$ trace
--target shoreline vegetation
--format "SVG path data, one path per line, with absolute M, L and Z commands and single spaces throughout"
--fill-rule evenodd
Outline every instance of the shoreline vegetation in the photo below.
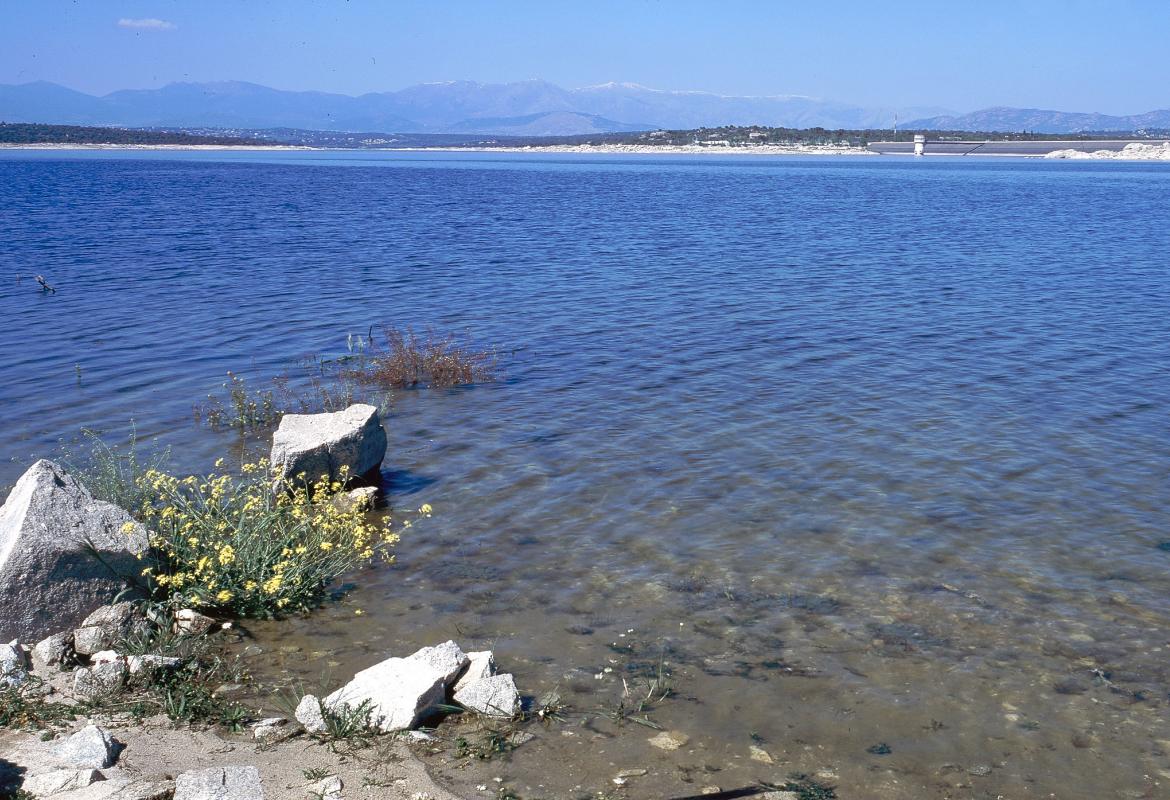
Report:
M 133 797 L 169 798 L 210 768 L 249 797 L 330 796 L 321 783 L 343 772 L 363 786 L 402 784 L 407 797 L 454 798 L 434 784 L 403 742 L 433 743 L 429 733 L 405 738 L 421 721 L 457 716 L 459 756 L 473 762 L 512 748 L 521 720 L 546 720 L 558 707 L 553 699 L 523 711 L 511 675 L 496 675 L 493 655 L 459 652 L 454 667 L 441 670 L 441 697 L 432 688 L 413 695 L 416 669 L 435 671 L 429 650 L 374 665 L 415 664 L 402 674 L 406 687 L 352 681 L 321 701 L 303 691 L 279 701 L 254 692 L 239 650 L 246 637 L 245 620 L 305 616 L 348 593 L 337 581 L 377 562 L 390 563 L 402 532 L 433 513 L 427 502 L 415 510 L 382 510 L 380 471 L 388 450 L 382 421 L 375 407 L 356 403 L 340 411 L 303 414 L 274 412 L 271 457 L 229 468 L 221 457 L 210 473 L 179 476 L 166 470 L 169 451 L 138 452 L 135 440 L 116 448 L 91 435 L 92 448 L 63 466 L 44 459 L 33 464 L 5 499 L 0 515 L 0 591 L 17 598 L 0 609 L 0 626 L 11 643 L 0 648 L 0 797 L 26 799 L 79 790 L 95 782 Z M 467 386 L 496 378 L 495 351 L 471 349 L 452 338 L 387 327 L 380 348 L 360 336 L 332 374 L 334 379 L 370 384 L 384 390 Z M 241 768 L 222 756 L 242 734 L 268 753 L 287 741 L 295 749 L 312 748 L 317 766 L 297 777 L 302 760 L 289 754 Z M 73 601 L 46 602 L 59 578 L 54 563 L 88 563 L 71 571 Z M 157 751 L 157 741 L 181 729 L 203 744 L 178 756 Z M 405 762 L 405 773 L 379 777 L 378 764 Z M 401 725 L 387 722 L 404 702 L 414 708 Z M 118 749 L 131 748 L 135 758 L 129 769 L 118 763 Z M 97 760 L 61 755 L 80 749 L 101 751 Z M 40 565 L 30 585 L 25 562 Z M 70 530 L 70 536 L 44 538 L 51 530 Z M 355 693 L 366 692 L 362 701 L 346 702 Z
M 972 153 L 976 155 L 1010 155 L 1014 157 L 1131 160 L 1166 160 L 1150 153 L 1170 137 L 1170 131 L 1096 132 L 1062 135 L 987 131 L 839 130 L 731 125 L 718 127 L 567 136 L 498 136 L 486 135 L 354 133 L 277 128 L 271 129 L 161 128 L 131 129 L 0 122 L 0 150 L 220 151 L 442 152 L 601 155 L 731 155 L 772 156 L 909 155 L 914 135 L 924 133 L 932 144 L 973 142 L 1051 144 L 1051 153 L 1035 147 L 1021 153 Z M 1121 151 L 1089 150 L 1094 141 L 1116 142 L 1120 139 L 1135 143 Z M 874 152 L 870 144 L 906 143 L 907 152 Z

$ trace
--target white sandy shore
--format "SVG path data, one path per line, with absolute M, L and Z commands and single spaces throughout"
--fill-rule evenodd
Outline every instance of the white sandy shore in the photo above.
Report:
M 1043 158 L 1052 159 L 1091 160 L 1122 160 L 1145 161 L 1170 161 L 1170 141 L 1159 144 L 1131 143 L 1127 145 L 1120 151 L 1100 150 L 1088 152 L 1072 149 L 1057 150 L 1047 153 Z
M 166 150 L 183 151 L 268 151 L 313 150 L 322 149 L 304 146 L 262 144 L 264 145 L 223 145 L 201 144 L 94 144 L 72 143 L 26 143 L 22 144 L 0 143 L 0 149 L 29 150 Z
M 751 145 L 740 147 L 730 147 L 695 145 L 624 145 L 620 144 L 594 145 L 537 145 L 516 147 L 496 146 L 385 148 L 407 152 L 496 152 L 529 153 L 614 154 L 643 154 L 652 155 L 675 154 L 729 155 L 878 155 L 862 148 L 847 146 L 817 145 Z

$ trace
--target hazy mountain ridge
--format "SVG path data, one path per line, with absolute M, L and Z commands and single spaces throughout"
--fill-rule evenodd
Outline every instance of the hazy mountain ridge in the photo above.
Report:
M 1170 110 L 1158 110 L 1136 115 L 1120 116 L 1091 113 L 1005 107 L 993 107 L 961 115 L 945 115 L 912 121 L 905 125 L 905 129 L 999 131 L 1005 132 L 1028 131 L 1046 133 L 1077 133 L 1087 131 L 1136 131 L 1146 129 L 1170 129 Z
M 541 80 L 503 84 L 488 84 L 466 81 L 421 84 L 396 91 L 351 96 L 324 92 L 279 90 L 247 82 L 173 83 L 158 89 L 120 90 L 98 98 L 47 82 L 0 86 L 0 119 L 12 122 L 49 122 L 80 125 L 155 126 L 218 126 L 238 128 L 286 127 L 346 131 L 527 133 L 541 129 L 557 135 L 659 128 L 681 129 L 730 124 L 756 124 L 795 127 L 857 128 L 890 125 L 893 109 L 871 109 L 799 96 L 739 97 L 702 92 L 657 90 L 629 83 L 612 83 L 569 90 Z M 902 117 L 943 113 L 939 108 L 899 110 Z
M 999 107 L 959 115 L 936 108 L 868 108 L 796 95 L 730 96 L 707 92 L 659 90 L 630 83 L 612 83 L 569 89 L 539 79 L 501 84 L 456 81 L 420 84 L 396 91 L 351 96 L 327 92 L 279 90 L 247 82 L 173 83 L 158 89 L 119 90 L 99 98 L 47 82 L 0 86 L 0 121 L 136 127 L 167 126 L 216 126 L 228 128 L 264 128 L 281 127 L 334 131 L 390 131 L 402 133 L 473 133 L 539 136 L 631 131 L 655 128 L 684 129 L 730 125 L 756 125 L 797 128 L 868 129 L 892 127 L 896 112 L 904 129 L 1000 131 L 1034 131 L 1060 133 L 1170 127 L 1170 110 L 1127 116 Z

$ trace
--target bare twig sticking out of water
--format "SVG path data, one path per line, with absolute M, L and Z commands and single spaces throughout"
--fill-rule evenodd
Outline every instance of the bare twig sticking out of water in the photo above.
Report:
M 56 292 L 55 288 L 48 284 L 44 276 L 39 274 L 35 276 L 36 282 L 40 285 L 43 293 L 48 293 L 55 294 Z

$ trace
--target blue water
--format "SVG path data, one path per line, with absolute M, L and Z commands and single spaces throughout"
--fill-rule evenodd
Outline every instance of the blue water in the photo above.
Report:
M 360 624 L 344 606 L 258 637 L 294 635 L 345 672 L 381 653 L 452 636 L 492 646 L 533 694 L 559 684 L 579 708 L 621 685 L 593 676 L 616 656 L 606 645 L 631 628 L 647 650 L 669 648 L 683 700 L 658 712 L 725 768 L 722 784 L 765 774 L 746 761 L 751 732 L 764 738 L 777 772 L 834 770 L 844 797 L 942 797 L 964 782 L 969 796 L 1159 796 L 1170 777 L 1165 711 L 1170 685 L 1170 554 L 1157 545 L 1170 537 L 1170 314 L 1170 169 L 1164 165 L 969 159 L 521 156 L 499 154 L 9 153 L 0 153 L 0 457 L 0 485 L 86 426 L 121 436 L 129 425 L 173 448 L 177 467 L 200 470 L 239 441 L 195 424 L 191 410 L 233 370 L 258 383 L 309 353 L 344 353 L 346 337 L 383 322 L 446 331 L 502 352 L 505 380 L 463 391 L 407 393 L 392 399 L 386 476 L 396 503 L 432 502 L 439 513 L 401 549 L 396 570 L 360 576 L 353 601 L 369 611 Z M 531 785 L 552 756 L 581 765 L 564 789 L 612 778 L 611 760 L 552 738 L 512 766 Z M 676 774 L 665 768 L 645 790 L 683 792 Z M 643 760 L 669 758 L 645 745 L 639 728 L 629 748 Z M 42 295 L 30 275 L 42 273 L 59 292 Z M 895 751 L 882 759 L 865 752 L 879 739 Z M 305 671 L 303 653 L 281 669 Z

